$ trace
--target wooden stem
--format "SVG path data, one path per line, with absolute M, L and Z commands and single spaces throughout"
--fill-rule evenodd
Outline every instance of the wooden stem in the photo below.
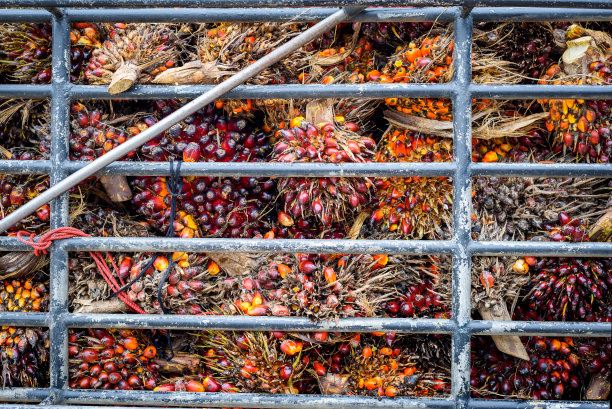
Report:
M 590 241 L 595 242 L 608 242 L 612 241 L 612 209 L 609 209 L 592 227 L 589 233 L 589 237 Z
M 529 360 L 529 356 L 523 344 L 518 336 L 491 336 L 498 350 L 509 355 L 525 360 Z M 493 308 L 479 307 L 479 311 L 483 320 L 498 321 L 510 321 L 511 319 L 506 303 L 496 303 Z
M 84 300 L 79 299 L 78 301 L 82 306 L 74 313 L 119 313 L 128 311 L 127 307 L 123 301 L 118 298 L 114 298 L 109 300 L 102 300 L 98 301 Z
M 221 71 L 214 62 L 203 63 L 200 61 L 192 61 L 182 66 L 169 69 L 163 72 L 154 78 L 152 83 L 157 84 L 168 84 L 172 85 L 189 84 L 201 84 L 210 85 L 218 83 L 221 78 L 225 75 L 232 74 L 228 71 Z
M 600 374 L 596 374 L 591 380 L 588 386 L 586 394 L 586 400 L 606 400 L 609 396 L 611 385 L 610 380 L 605 376 Z
M 132 197 L 132 192 L 130 188 L 126 177 L 122 175 L 104 175 L 99 178 L 107 193 L 110 199 L 115 202 L 121 202 L 130 200 Z
M 116 70 L 112 77 L 108 90 L 109 93 L 114 95 L 125 91 L 131 87 L 138 79 L 140 72 L 139 67 L 131 63 L 124 63 Z
M 194 354 L 190 354 L 185 352 L 175 352 L 173 359 L 169 361 L 161 358 L 155 358 L 153 361 L 160 366 L 159 371 L 161 372 L 177 374 L 194 374 L 198 372 L 200 368 L 200 357 Z

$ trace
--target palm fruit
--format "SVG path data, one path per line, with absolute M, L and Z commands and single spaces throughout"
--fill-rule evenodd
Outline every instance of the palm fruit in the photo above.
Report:
M 472 235 L 475 240 L 526 240 L 534 238 L 541 240 L 540 235 L 546 224 L 557 220 L 560 212 L 566 211 L 575 217 L 590 213 L 595 209 L 605 208 L 612 192 L 612 188 L 606 180 L 598 179 L 568 178 L 513 178 L 482 177 L 474 179 L 473 187 L 473 215 Z
M 150 235 L 147 224 L 132 217 L 126 215 L 125 212 L 109 207 L 106 204 L 98 203 L 91 197 L 86 205 L 80 205 L 71 210 L 70 222 L 71 226 L 77 228 L 90 235 L 96 237 L 106 237 L 110 236 L 119 237 L 145 237 Z
M 348 342 L 336 343 L 331 352 L 322 354 L 313 365 L 314 371 L 318 376 L 324 394 L 360 395 L 383 397 L 407 396 L 418 397 L 441 397 L 450 393 L 450 358 L 449 354 L 450 342 L 449 337 L 433 336 L 397 336 L 393 333 L 375 333 L 373 334 L 355 334 Z
M 370 218 L 371 225 L 381 231 L 397 235 L 419 239 L 424 238 L 432 238 L 450 237 L 451 233 L 452 213 L 452 182 L 447 178 L 423 177 L 411 177 L 405 178 L 394 177 L 383 179 L 378 179 L 374 182 L 376 189 L 376 202 Z
M 151 344 L 145 331 L 140 330 L 95 329 L 71 332 L 69 336 L 69 387 L 73 389 L 133 390 L 152 390 L 157 386 L 159 378 L 158 370 L 159 366 L 153 361 L 157 354 L 156 348 Z
M 0 219 L 5 217 L 24 203 L 35 197 L 49 187 L 49 178 L 45 175 L 28 175 L 6 174 L 0 176 L 0 188 L 2 192 L 0 199 Z M 25 218 L 17 224 L 10 228 L 9 232 L 24 230 L 34 233 L 39 233 L 47 229 L 50 217 L 50 209 L 49 205 L 43 205 L 32 215 Z M 28 160 L 41 159 L 31 152 L 27 151 L 22 152 L 15 150 L 8 159 L 17 160 Z
M 275 182 L 266 178 L 244 177 L 183 177 L 183 189 L 178 201 L 175 229 L 177 235 L 188 237 L 207 235 L 219 235 L 227 237 L 250 237 L 265 233 L 263 210 L 274 198 Z M 205 161 L 232 162 L 254 162 L 264 160 L 269 150 L 267 134 L 252 127 L 244 118 L 227 118 L 211 105 L 190 116 L 141 148 L 141 152 L 147 160 L 162 161 L 171 158 L 181 158 L 187 162 Z M 137 177 L 132 181 L 136 192 L 132 201 L 140 213 L 144 214 L 155 227 L 163 230 L 167 229 L 170 215 L 170 197 L 164 177 Z M 169 115 L 176 107 L 177 101 L 157 101 L 156 106 L 161 116 Z M 134 134 L 155 122 L 155 118 L 149 118 L 127 131 Z
M 198 335 L 194 340 L 194 347 L 203 357 L 207 370 L 200 385 L 192 384 L 193 391 L 222 392 L 269 393 L 273 394 L 284 393 L 311 393 L 316 386 L 306 370 L 309 360 L 307 343 L 279 332 L 232 332 L 210 331 Z
M 48 332 L 40 328 L 19 328 L 3 326 L 0 331 L 0 381 L 3 387 L 44 387 L 48 385 L 49 377 L 48 368 L 49 350 Z M 11 280 L 0 281 L 0 312 L 43 312 L 48 310 L 49 300 L 47 285 L 41 282 L 37 282 L 30 279 L 15 279 Z
M 378 147 L 376 155 L 376 161 L 381 162 L 448 162 L 452 161 L 453 148 L 451 139 L 438 137 L 434 135 L 428 135 L 394 126 L 390 126 L 383 135 Z
M 612 155 L 612 139 L 611 135 L 612 101 L 608 100 L 558 99 L 544 99 L 538 101 L 550 115 L 546 122 L 546 127 L 555 143 L 555 152 L 570 152 L 580 159 L 590 162 L 609 163 Z M 606 85 L 612 83 L 612 38 L 606 34 L 573 26 L 566 33 L 566 43 L 568 48 L 564 54 L 560 65 L 552 65 L 541 78 L 540 83 L 560 85 L 568 84 L 595 85 Z
M 581 362 L 583 373 L 595 376 L 599 375 L 605 379 L 609 379 L 611 367 L 610 361 L 611 353 L 611 338 L 574 338 L 574 345 Z M 605 320 L 598 320 L 604 322 L 612 322 L 612 317 L 608 316 Z
M 291 120 L 288 128 L 279 130 L 276 135 L 278 139 L 273 150 L 273 160 L 281 163 L 302 162 L 316 162 L 339 163 L 345 162 L 360 163 L 370 162 L 374 156 L 375 143 L 371 138 L 360 135 L 358 126 L 353 123 L 321 123 L 316 126 L 308 122 L 302 117 L 296 117 Z M 362 210 L 369 203 L 371 183 L 368 179 L 333 177 L 329 178 L 280 178 L 278 188 L 282 198 L 283 211 L 287 216 L 285 226 L 291 226 L 294 222 L 292 218 L 303 219 L 311 218 L 324 227 L 330 227 L 333 223 L 346 221 L 351 215 Z
M 180 52 L 177 35 L 171 26 L 164 24 L 130 24 L 116 23 L 104 25 L 108 33 L 108 38 L 99 48 L 95 49 L 84 73 L 84 78 L 88 83 L 98 85 L 109 85 L 108 90 L 110 94 L 118 94 L 128 89 L 135 83 L 149 83 L 158 74 L 175 64 Z
M 490 338 L 480 336 L 472 338 L 472 369 L 470 381 L 472 397 L 501 398 L 513 397 L 517 398 L 542 400 L 557 399 L 578 400 L 583 383 L 580 367 L 581 361 L 574 346 L 574 340 L 567 338 L 562 339 L 538 337 L 523 338 L 529 357 L 529 361 L 522 360 L 508 356 L 498 351 Z
M 556 59 L 558 55 L 552 28 L 550 24 L 518 22 L 514 23 L 500 24 L 482 23 L 476 26 L 474 34 L 474 41 L 483 46 L 497 51 L 503 59 L 512 62 L 514 70 L 523 76 L 523 83 L 533 83 L 539 79 Z
M 51 52 L 52 40 L 50 24 L 0 24 L 0 67 L 0 71 L 6 70 L 8 78 L 13 81 L 37 83 L 49 83 L 51 79 Z M 77 23 L 72 25 L 70 36 L 71 44 L 71 81 L 76 82 L 81 78 L 85 64 L 94 49 L 100 46 L 100 28 L 96 25 L 85 23 Z

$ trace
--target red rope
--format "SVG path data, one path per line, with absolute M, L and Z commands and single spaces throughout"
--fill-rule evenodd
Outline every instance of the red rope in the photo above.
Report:
M 77 237 L 92 237 L 78 229 L 71 227 L 62 227 L 40 234 L 38 241 L 34 241 L 36 235 L 25 231 L 19 231 L 16 238 L 23 243 L 31 246 L 34 250 L 35 255 L 39 256 L 43 254 L 47 254 L 47 250 L 51 245 L 54 240 L 59 240 Z M 109 268 L 103 256 L 100 252 L 94 252 L 90 251 L 89 253 L 94 260 L 101 274 L 113 291 L 117 291 L 122 287 L 115 278 L 118 273 L 118 268 L 113 258 L 107 251 L 106 256 L 110 259 L 114 272 Z M 129 299 L 126 293 L 122 292 L 117 295 L 125 304 L 131 310 L 140 314 L 147 314 L 142 308 Z M 24 235 L 29 236 L 29 239 L 23 238 Z

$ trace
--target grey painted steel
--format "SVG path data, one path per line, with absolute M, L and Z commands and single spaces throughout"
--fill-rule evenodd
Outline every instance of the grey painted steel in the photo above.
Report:
M 520 408 L 533 408 L 533 402 L 470 399 L 467 387 L 469 363 L 469 337 L 473 334 L 492 335 L 607 336 L 612 326 L 608 323 L 533 322 L 495 322 L 470 320 L 469 265 L 472 256 L 486 255 L 595 256 L 612 256 L 612 243 L 472 242 L 469 234 L 470 178 L 478 175 L 495 176 L 585 176 L 612 177 L 612 165 L 598 164 L 494 164 L 470 162 L 470 97 L 519 99 L 549 97 L 611 98 L 612 87 L 515 85 L 478 85 L 469 83 L 469 44 L 471 21 L 610 20 L 611 9 L 589 10 L 576 7 L 612 7 L 608 1 L 571 1 L 571 9 L 554 8 L 569 5 L 569 1 L 504 0 L 470 1 L 424 0 L 413 4 L 472 6 L 478 4 L 506 6 L 519 5 L 549 6 L 553 8 L 480 7 L 460 15 L 460 8 L 375 8 L 366 10 L 355 19 L 361 21 L 409 21 L 430 20 L 441 12 L 443 20 L 456 19 L 457 77 L 449 84 L 383 84 L 315 86 L 239 86 L 225 98 L 330 97 L 452 97 L 455 108 L 455 162 L 448 163 L 340 165 L 324 164 L 220 164 L 206 163 L 184 164 L 182 175 L 335 176 L 454 176 L 454 239 L 447 241 L 174 239 L 150 238 L 78 238 L 55 243 L 51 250 L 51 308 L 49 313 L 0 313 L 0 325 L 51 327 L 51 388 L 17 388 L 0 390 L 0 401 L 45 401 L 46 406 L 64 409 L 73 405 L 114 403 L 128 405 L 226 406 L 308 408 L 317 407 L 375 407 L 380 408 L 425 407 Z M 304 318 L 287 317 L 106 315 L 69 313 L 67 307 L 68 272 L 67 259 L 69 251 L 91 250 L 119 251 L 234 251 L 337 253 L 446 254 L 453 255 L 453 320 L 344 318 L 336 322 L 315 324 Z M 147 328 L 319 331 L 324 330 L 359 332 L 380 331 L 453 334 L 453 399 L 379 399 L 350 396 L 158 393 L 135 391 L 79 391 L 67 389 L 67 328 L 93 326 Z M 95 10 L 0 10 L 0 21 L 53 21 L 53 83 L 49 85 L 0 85 L 0 97 L 51 98 L 53 155 L 49 161 L 0 161 L 0 173 L 19 173 L 50 174 L 55 185 L 69 173 L 81 171 L 87 164 L 66 161 L 69 124 L 68 109 L 70 99 L 111 99 L 104 87 L 72 85 L 68 81 L 68 20 L 87 21 L 87 12 L 95 21 L 103 21 L 105 15 L 159 21 L 169 10 L 149 8 L 145 11 L 133 9 Z M 171 10 L 179 21 L 199 19 L 245 21 L 259 19 L 283 21 L 301 13 L 300 20 L 314 21 L 329 17 L 335 10 L 323 9 L 217 9 Z M 214 87 L 194 86 L 189 87 L 139 86 L 119 96 L 127 98 L 196 98 Z M 167 163 L 137 163 L 117 162 L 96 173 L 136 175 L 168 175 Z M 165 0 L 40 0 L 20 0 L 21 7 L 35 2 L 37 6 L 71 4 L 86 6 L 144 4 L 148 7 L 169 3 Z M 223 6 L 288 5 L 280 0 L 181 0 L 171 5 Z M 52 227 L 66 225 L 68 216 L 67 197 L 64 193 L 52 206 Z M 537 402 L 541 408 L 603 408 L 609 405 L 601 402 Z M 0 251 L 30 249 L 12 237 L 0 237 Z M 327 5 L 333 1 L 297 0 L 291 5 Z M 6 404 L 0 408 L 34 408 L 25 404 Z M 401 0 L 386 0 L 385 5 L 399 4 Z M 7 0 L 3 4 L 16 4 L 17 0 Z
M 279 0 L 137 0 L 4 0 L 5 6 L 34 7 L 169 7 L 211 7 L 216 8 L 229 7 L 283 7 L 287 5 L 287 1 Z M 612 8 L 612 4 L 607 0 L 413 0 L 409 3 L 414 6 L 461 6 L 472 7 L 483 6 L 506 7 L 543 7 L 592 8 Z M 326 7 L 353 6 L 357 7 L 380 6 L 381 0 L 291 0 L 290 5 L 297 7 Z M 384 6 L 406 6 L 406 0 L 385 0 Z
M 455 32 L 453 61 L 455 68 L 453 81 L 457 88 L 453 101 L 453 126 L 454 130 L 453 149 L 453 159 L 457 164 L 453 178 L 453 237 L 456 244 L 456 249 L 452 259 L 452 320 L 456 322 L 457 330 L 452 334 L 451 377 L 451 397 L 456 400 L 458 409 L 466 408 L 470 397 L 470 335 L 468 326 L 471 316 L 471 296 L 470 292 L 471 272 L 471 259 L 468 248 L 471 237 L 471 177 L 469 169 L 471 161 L 471 146 L 472 98 L 469 88 L 471 82 L 472 40 L 472 19 L 468 12 L 468 16 L 458 16 L 454 22 Z
M 163 119 L 149 128 L 103 155 L 78 171 L 64 178 L 42 193 L 17 209 L 0 221 L 0 233 L 5 231 L 16 223 L 34 212 L 41 206 L 60 195 L 114 161 L 118 160 L 189 115 L 218 98 L 263 70 L 280 60 L 291 52 L 318 37 L 329 29 L 359 13 L 362 8 L 341 8 L 329 17 L 313 26 L 231 77 Z M 57 51 L 53 56 L 54 63 L 53 68 L 54 74 L 59 74 L 59 67 L 55 62 L 61 58 L 55 54 L 63 54 L 64 69 L 68 69 L 70 46 L 66 45 L 63 50 L 54 41 L 52 49 Z M 62 84 L 68 81 L 55 75 L 53 79 L 54 100 L 61 98 L 65 105 L 64 110 L 68 109 L 62 89 L 57 88 Z M 69 121 L 64 121 L 67 131 Z M 67 33 L 61 33 L 65 37 Z

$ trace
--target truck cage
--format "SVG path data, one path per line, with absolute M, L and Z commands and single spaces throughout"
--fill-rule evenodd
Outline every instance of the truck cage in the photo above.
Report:
M 52 186 L 88 163 L 68 160 L 69 102 L 75 99 L 122 99 L 195 98 L 213 87 L 201 85 L 179 86 L 138 85 L 119 95 L 110 95 L 104 86 L 72 85 L 69 78 L 70 23 L 77 22 L 194 22 L 321 21 L 342 6 L 367 6 L 353 21 L 371 22 L 438 21 L 454 23 L 456 73 L 451 82 L 442 84 L 360 84 L 239 86 L 222 99 L 389 97 L 437 97 L 453 99 L 454 161 L 446 163 L 291 164 L 271 163 L 183 163 L 182 176 L 274 176 L 278 177 L 371 176 L 401 177 L 420 176 L 453 177 L 453 238 L 449 240 L 309 240 L 302 239 L 146 238 L 104 237 L 67 239 L 53 244 L 50 250 L 50 309 L 46 313 L 0 312 L 0 325 L 50 328 L 50 386 L 46 388 L 7 388 L 0 391 L 0 402 L 0 408 L 31 408 L 38 403 L 54 408 L 67 408 L 77 405 L 169 406 L 289 408 L 396 408 L 417 407 L 440 408 L 564 408 L 608 408 L 610 403 L 589 401 L 573 402 L 471 399 L 470 394 L 470 336 L 475 335 L 517 335 L 610 337 L 611 323 L 563 322 L 503 322 L 471 319 L 470 280 L 471 256 L 518 255 L 612 257 L 612 243 L 583 243 L 476 241 L 471 240 L 471 178 L 479 176 L 565 176 L 612 177 L 611 164 L 471 163 L 471 102 L 473 98 L 507 99 L 552 98 L 612 99 L 612 86 L 564 85 L 480 85 L 471 83 L 471 50 L 473 21 L 612 21 L 612 3 L 608 0 L 190 0 L 2 0 L 0 23 L 52 23 L 52 82 L 44 85 L 0 84 L 0 98 L 51 99 L 51 160 L 28 161 L 0 160 L 0 174 L 49 174 Z M 68 312 L 68 251 L 86 251 L 187 252 L 377 253 L 422 255 L 445 254 L 452 255 L 452 319 L 349 318 L 315 324 L 306 318 L 288 317 L 201 316 L 114 314 L 77 314 Z M 327 395 L 291 395 L 90 390 L 68 389 L 68 329 L 90 327 L 133 328 L 160 328 L 182 330 L 212 330 L 382 332 L 448 334 L 452 336 L 451 396 L 447 398 L 381 398 Z M 98 174 L 169 176 L 169 167 L 163 162 L 114 162 Z M 69 225 L 68 193 L 51 202 L 51 229 Z M 12 237 L 0 237 L 0 251 L 30 251 L 28 247 Z

